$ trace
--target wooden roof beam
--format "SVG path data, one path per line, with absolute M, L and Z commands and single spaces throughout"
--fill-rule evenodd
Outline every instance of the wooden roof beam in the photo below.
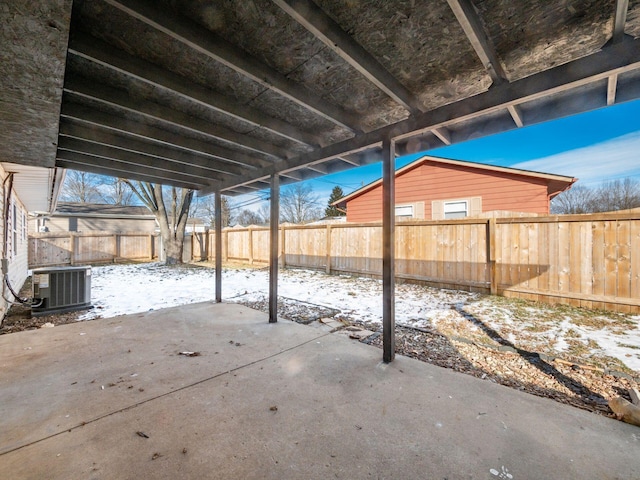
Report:
M 450 131 L 445 127 L 441 127 L 439 128 L 435 128 L 431 131 L 435 136 L 447 146 L 452 144 L 451 135 Z
M 479 119 L 484 116 L 504 110 L 511 106 L 545 98 L 560 93 L 601 81 L 613 75 L 640 69 L 640 40 L 625 39 L 622 43 L 610 45 L 593 54 L 513 82 L 497 85 L 485 92 L 435 109 L 412 118 L 359 135 L 352 138 L 288 160 L 279 161 L 272 166 L 261 169 L 254 176 L 259 178 L 268 176 L 281 171 L 303 167 L 309 164 L 379 147 L 383 138 L 394 138 L 398 140 L 413 136 L 421 132 L 468 120 Z M 563 117 L 563 111 L 548 110 L 547 120 Z M 235 180 L 238 184 L 253 181 L 249 176 Z M 234 181 L 222 183 L 221 189 L 226 190 L 234 185 Z
M 614 104 L 616 99 L 618 75 L 614 74 L 608 78 L 607 87 L 607 106 L 610 106 Z
M 203 172 L 209 171 L 212 175 L 219 173 L 236 175 L 249 173 L 252 168 L 243 168 L 237 165 L 231 165 L 202 156 L 164 147 L 157 144 L 149 143 L 129 137 L 122 136 L 101 128 L 75 124 L 63 119 L 60 125 L 60 137 L 68 137 L 104 145 L 165 160 L 177 163 L 176 168 L 180 168 L 180 165 L 202 169 Z
M 520 128 L 524 126 L 523 115 L 519 107 L 515 105 L 509 105 L 507 108 L 515 124 Z
M 145 0 L 103 0 L 107 3 L 169 36 L 190 48 L 232 69 L 258 83 L 267 89 L 272 90 L 311 111 L 334 123 L 355 133 L 362 130 L 359 117 L 318 97 L 305 88 L 233 45 L 197 23 L 175 13 L 157 7 L 155 3 Z
M 479 58 L 495 84 L 497 84 L 507 80 L 507 76 L 500 62 L 496 51 L 490 39 L 485 31 L 475 8 L 470 0 L 447 0 L 449 5 Z
M 182 149 L 185 151 L 209 156 L 238 166 L 252 168 L 268 166 L 272 163 L 258 157 L 253 157 L 242 152 L 180 135 L 158 128 L 77 104 L 72 102 L 64 102 L 61 109 L 61 118 L 67 119 L 147 141 Z
M 69 54 L 75 55 L 151 85 L 170 91 L 186 99 L 215 111 L 232 117 L 258 128 L 262 128 L 282 137 L 300 144 L 309 145 L 318 145 L 322 142 L 317 136 L 300 130 L 294 126 L 277 118 L 271 117 L 255 109 L 239 104 L 228 97 L 172 72 L 139 58 L 130 55 L 90 35 L 81 33 L 73 35 L 69 43 Z
M 412 113 L 424 111 L 424 106 L 404 85 L 348 34 L 331 18 L 311 0 L 271 0 L 285 12 L 331 49 L 340 57 L 381 90 Z
M 350 156 L 343 156 L 338 158 L 338 160 L 339 160 L 355 167 L 358 167 L 362 165 L 362 164 L 359 158 L 353 158 Z
M 199 190 L 205 187 L 211 188 L 215 188 L 208 182 L 166 172 L 159 170 L 155 170 L 110 159 L 98 158 L 85 154 L 62 149 L 58 149 L 56 160 L 56 166 L 71 169 L 97 174 L 167 185 L 173 185 L 179 187 Z
M 126 91 L 110 87 L 82 77 L 70 76 L 65 80 L 64 91 L 70 93 L 106 104 L 119 109 L 135 113 L 208 136 L 236 146 L 273 156 L 283 158 L 287 156 L 286 150 L 263 141 L 232 130 L 228 128 L 210 123 L 204 119 L 193 117 L 183 112 L 169 108 L 148 100 L 133 100 Z
M 318 163 L 318 164 L 307 165 L 306 168 L 308 168 L 308 169 L 324 175 L 328 174 L 329 172 L 328 168 L 324 165 Z
M 58 148 L 64 150 L 92 156 L 102 159 L 106 159 L 120 162 L 133 166 L 138 166 L 154 170 L 166 172 L 177 175 L 177 177 L 187 178 L 206 179 L 205 184 L 210 180 L 228 180 L 233 175 L 226 175 L 218 173 L 199 167 L 192 166 L 186 169 L 185 166 L 169 160 L 152 157 L 139 153 L 120 149 L 116 147 L 90 142 L 90 141 L 67 137 L 59 137 Z
M 612 38 L 613 42 L 619 42 L 623 40 L 624 36 L 624 30 L 626 22 L 628 9 L 629 0 L 616 0 L 615 7 L 614 22 L 613 33 Z

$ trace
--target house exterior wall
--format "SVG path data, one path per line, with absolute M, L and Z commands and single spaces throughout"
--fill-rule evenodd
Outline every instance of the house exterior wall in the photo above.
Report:
M 17 292 L 21 289 L 28 275 L 28 218 L 26 208 L 13 191 L 11 198 L 8 211 L 8 221 L 0 221 L 0 242 L 4 242 L 5 234 L 5 226 L 7 231 L 5 250 L 6 257 L 8 261 L 8 277 L 13 289 Z M 10 305 L 6 299 L 11 299 L 13 298 L 2 277 L 2 288 L 3 296 L 0 300 L 0 318 L 6 314 Z M 5 195 L 0 196 L 0 212 L 4 212 L 4 203 Z M 0 178 L 5 179 L 7 174 L 0 166 Z
M 543 179 L 517 175 L 504 172 L 486 171 L 464 166 L 441 164 L 427 161 L 396 177 L 395 190 L 395 202 L 397 207 L 403 205 L 415 205 L 414 212 L 420 213 L 413 218 L 433 219 L 433 201 L 453 201 L 463 199 L 468 200 L 480 198 L 481 212 L 499 210 L 545 214 L 549 214 L 549 203 L 547 181 Z M 358 222 L 379 221 L 382 217 L 382 184 L 347 202 L 347 222 Z

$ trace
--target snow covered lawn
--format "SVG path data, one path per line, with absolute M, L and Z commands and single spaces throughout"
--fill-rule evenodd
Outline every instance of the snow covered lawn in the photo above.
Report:
M 640 316 L 628 316 L 612 313 L 595 312 L 562 306 L 554 307 L 534 303 L 451 290 L 443 290 L 401 283 L 396 290 L 396 322 L 401 325 L 433 329 L 450 336 L 458 336 L 493 345 L 499 337 L 527 350 L 550 354 L 560 354 L 598 364 L 613 367 L 622 363 L 632 370 L 640 371 Z M 214 269 L 196 266 L 167 267 L 157 263 L 93 267 L 92 272 L 92 302 L 95 308 L 82 314 L 80 319 L 104 318 L 214 299 Z M 282 270 L 279 279 L 279 296 L 296 301 L 309 303 L 337 311 L 336 317 L 374 327 L 382 323 L 382 286 L 379 280 L 346 276 L 332 276 L 319 272 L 304 270 Z M 249 302 L 264 300 L 268 292 L 268 272 L 263 269 L 238 268 L 223 270 L 223 301 Z

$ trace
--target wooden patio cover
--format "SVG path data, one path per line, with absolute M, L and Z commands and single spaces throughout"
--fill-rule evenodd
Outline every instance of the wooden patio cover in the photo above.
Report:
M 640 90 L 640 0 L 297 0 L 47 0 L 7 0 L 0 6 L 2 53 L 0 89 L 0 160 L 27 165 L 62 167 L 195 189 L 204 194 L 232 195 L 272 188 L 277 194 L 279 186 L 383 160 L 384 184 L 384 277 L 385 361 L 393 360 L 393 172 L 395 155 L 422 151 L 639 98 Z M 276 319 L 278 195 L 272 194 L 272 321 Z

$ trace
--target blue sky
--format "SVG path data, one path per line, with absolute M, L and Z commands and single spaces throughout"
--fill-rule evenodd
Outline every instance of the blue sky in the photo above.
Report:
M 396 167 L 400 168 L 424 154 L 442 157 L 572 176 L 577 177 L 580 185 L 593 186 L 605 181 L 628 177 L 640 178 L 640 101 L 634 101 L 548 122 L 408 156 L 397 158 Z M 375 164 L 321 177 L 308 181 L 319 198 L 318 207 L 324 208 L 333 187 L 338 184 L 346 194 L 381 177 L 381 164 Z M 260 207 L 260 203 L 251 201 L 268 196 L 266 191 L 256 194 L 239 196 L 231 200 L 232 205 L 248 204 L 247 208 L 254 210 Z

